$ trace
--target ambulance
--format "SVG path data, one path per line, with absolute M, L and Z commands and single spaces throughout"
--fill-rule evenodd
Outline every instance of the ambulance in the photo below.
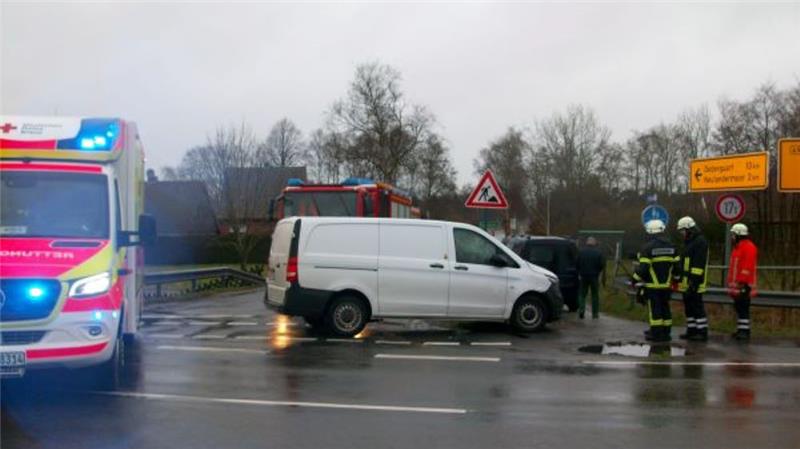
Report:
M 125 370 L 126 344 L 129 348 L 141 317 L 143 294 L 143 246 L 155 242 L 154 218 L 144 214 L 144 152 L 135 123 L 115 118 L 87 118 L 0 116 L 0 338 L 0 374 L 5 377 L 20 376 L 30 370 L 55 367 L 77 368 L 93 366 L 97 368 L 83 371 L 97 375 L 102 384 L 114 384 Z

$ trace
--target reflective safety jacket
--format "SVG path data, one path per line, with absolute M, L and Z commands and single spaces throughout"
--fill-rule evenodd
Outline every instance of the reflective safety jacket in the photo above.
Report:
M 686 242 L 679 265 L 678 277 L 680 282 L 679 289 L 682 292 L 686 292 L 690 285 L 697 285 L 697 292 L 705 293 L 707 288 L 709 249 L 708 243 L 702 234 L 694 234 Z
M 728 277 L 727 281 L 730 288 L 734 288 L 741 284 L 745 284 L 754 290 L 756 285 L 757 278 L 756 274 L 757 260 L 757 249 L 754 243 L 750 239 L 746 238 L 739 241 L 732 250 L 729 264 Z
M 657 290 L 670 290 L 673 277 L 673 273 L 677 272 L 679 259 L 676 248 L 669 240 L 662 236 L 656 236 L 644 245 L 638 256 L 639 265 L 633 276 L 635 281 L 644 283 L 645 288 Z

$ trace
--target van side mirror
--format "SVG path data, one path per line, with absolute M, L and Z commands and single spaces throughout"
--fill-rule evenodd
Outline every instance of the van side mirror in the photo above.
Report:
M 146 246 L 151 246 L 156 243 L 157 235 L 157 227 L 155 219 L 152 215 L 146 214 L 141 214 L 139 217 L 139 244 Z

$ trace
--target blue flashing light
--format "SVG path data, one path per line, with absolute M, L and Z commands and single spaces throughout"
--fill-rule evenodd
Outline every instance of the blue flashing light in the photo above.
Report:
M 290 186 L 302 186 L 304 185 L 304 181 L 302 179 L 296 178 L 291 178 L 287 180 L 287 185 Z
M 94 319 L 100 321 L 98 320 L 102 320 L 102 312 L 100 311 L 94 311 L 93 316 Z
M 118 119 L 83 119 L 77 136 L 71 139 L 58 140 L 57 148 L 72 150 L 77 149 L 91 151 L 110 151 L 114 146 L 119 135 L 120 127 Z
M 347 186 L 354 186 L 368 184 L 376 184 L 372 179 L 368 178 L 349 177 L 344 180 L 341 184 Z
M 27 295 L 30 300 L 38 300 L 42 298 L 45 294 L 45 292 L 43 288 L 36 286 L 31 286 L 33 287 L 29 287 L 27 291 Z

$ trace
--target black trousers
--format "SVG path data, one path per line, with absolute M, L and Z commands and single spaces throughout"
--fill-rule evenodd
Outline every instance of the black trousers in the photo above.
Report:
M 703 300 L 702 293 L 687 291 L 683 293 L 683 299 L 687 324 L 687 328 L 690 330 L 694 329 L 702 331 L 708 328 L 708 322 Z
M 660 290 L 652 289 L 647 289 L 646 294 L 648 299 L 649 313 L 649 323 L 651 328 L 660 327 L 671 327 L 672 323 L 672 317 L 669 303 L 671 295 L 671 290 L 667 289 Z
M 743 331 L 750 332 L 750 306 L 751 300 L 749 291 L 743 291 L 735 298 L 734 302 L 737 318 L 737 331 Z

